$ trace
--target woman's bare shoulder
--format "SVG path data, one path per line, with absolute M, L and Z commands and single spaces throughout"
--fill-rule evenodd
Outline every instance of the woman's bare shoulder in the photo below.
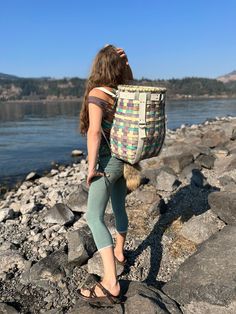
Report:
M 111 97 L 112 96 L 110 96 L 104 92 L 96 88 L 94 88 L 89 92 L 88 96 L 95 97 L 99 98 L 105 101 L 109 101 Z M 113 90 L 109 87 L 103 87 L 110 91 Z

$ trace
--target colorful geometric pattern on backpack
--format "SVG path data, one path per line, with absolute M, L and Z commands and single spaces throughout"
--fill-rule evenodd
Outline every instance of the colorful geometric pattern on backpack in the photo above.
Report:
M 122 85 L 118 85 L 118 97 L 116 109 L 110 136 L 110 143 L 112 155 L 125 161 L 131 164 L 135 164 L 141 160 L 157 156 L 160 152 L 164 142 L 166 130 L 165 103 L 166 88 L 162 88 L 142 86 Z

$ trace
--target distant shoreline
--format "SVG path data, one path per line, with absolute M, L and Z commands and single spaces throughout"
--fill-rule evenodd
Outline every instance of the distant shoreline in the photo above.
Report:
M 83 97 L 77 97 L 79 98 L 61 99 L 62 98 L 54 99 L 31 99 L 7 100 L 0 100 L 0 103 L 9 103 L 7 104 L 14 103 L 26 104 L 29 103 L 49 103 L 68 102 L 81 102 L 83 99 Z M 236 99 L 236 95 L 229 96 L 223 95 L 214 95 L 208 96 L 204 95 L 200 96 L 186 95 L 181 95 L 177 96 L 167 96 L 167 100 L 202 100 L 207 99 L 205 100 L 214 99 Z
M 15 100 L 0 100 L 0 103 L 18 103 L 22 104 L 33 103 L 50 103 L 67 102 L 79 102 L 83 100 L 83 99 L 81 96 L 80 98 L 62 99 L 41 99 L 35 100 L 37 99 L 29 100 L 21 100 L 23 99 Z

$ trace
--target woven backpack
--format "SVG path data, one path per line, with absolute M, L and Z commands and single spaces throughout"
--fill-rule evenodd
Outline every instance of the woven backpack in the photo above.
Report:
M 114 105 L 116 109 L 110 135 L 110 144 L 106 137 L 102 129 L 102 133 L 111 150 L 111 155 L 133 165 L 144 159 L 145 159 L 157 156 L 160 152 L 164 142 L 166 131 L 165 100 L 166 90 L 165 88 L 150 87 L 145 86 L 119 85 L 115 94 L 102 87 L 97 88 L 110 95 L 115 99 Z

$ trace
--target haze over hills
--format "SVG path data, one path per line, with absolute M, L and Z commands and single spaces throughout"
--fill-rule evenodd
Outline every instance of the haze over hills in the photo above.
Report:
M 217 78 L 217 80 L 221 81 L 225 83 L 227 83 L 231 81 L 236 81 L 236 70 L 234 71 L 233 71 L 225 75 L 223 75 Z
M 8 74 L 0 73 L 0 79 L 16 79 L 20 77 L 16 77 L 18 76 Z

